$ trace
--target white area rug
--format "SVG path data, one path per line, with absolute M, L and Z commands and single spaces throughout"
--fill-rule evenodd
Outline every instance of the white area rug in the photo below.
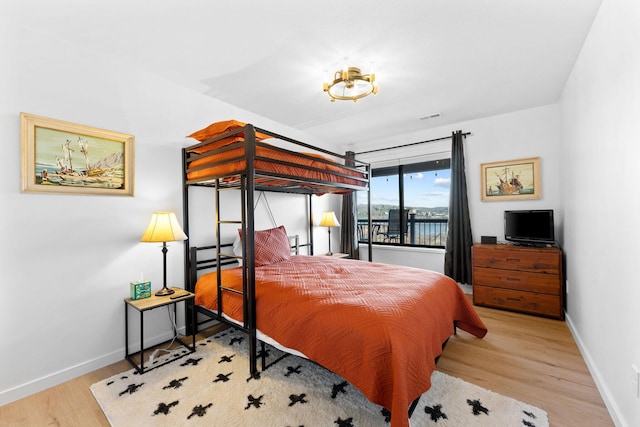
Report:
M 369 401 L 356 389 L 340 377 L 309 361 L 295 356 L 288 356 L 259 374 L 259 378 L 250 378 L 248 371 L 247 338 L 244 333 L 228 329 L 209 339 L 198 342 L 196 352 L 139 376 L 133 369 L 92 385 L 91 390 L 112 426 L 117 427 L 150 425 L 157 426 L 265 426 L 272 427 L 299 426 L 312 427 L 316 426 L 363 427 L 389 426 L 387 411 Z M 542 410 L 439 372 L 433 372 L 432 388 L 422 396 L 411 418 L 411 427 L 432 426 L 548 426 L 547 413 Z M 267 346 L 268 361 L 273 361 L 283 354 L 279 351 Z

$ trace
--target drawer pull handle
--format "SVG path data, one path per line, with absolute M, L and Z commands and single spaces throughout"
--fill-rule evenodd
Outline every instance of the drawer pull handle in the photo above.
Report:
M 505 279 L 508 281 L 516 282 L 520 282 L 522 280 L 518 278 L 508 277 Z
M 507 297 L 507 300 L 510 301 L 517 301 L 517 302 L 521 301 L 521 298 L 519 298 Z
M 509 262 L 520 262 L 520 259 L 512 258 L 507 258 L 506 260 Z

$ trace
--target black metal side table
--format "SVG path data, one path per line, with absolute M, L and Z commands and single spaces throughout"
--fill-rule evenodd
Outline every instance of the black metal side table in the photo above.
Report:
M 148 298 L 133 300 L 130 298 L 124 298 L 125 306 L 125 358 L 129 361 L 139 374 L 143 374 L 151 370 L 164 365 L 196 351 L 195 340 L 196 311 L 195 308 L 195 294 L 179 288 L 172 288 L 176 291 L 172 295 L 164 296 L 157 296 L 153 295 Z M 146 369 L 144 367 L 145 354 L 144 341 L 144 312 L 169 305 L 173 305 L 174 319 L 176 319 L 177 309 L 177 303 L 185 301 L 185 304 L 191 304 L 190 310 L 193 315 L 190 321 L 192 325 L 186 325 L 187 329 L 192 331 L 192 344 L 188 346 L 178 335 L 177 330 L 174 330 L 174 335 L 173 339 L 185 347 L 190 351 L 177 357 L 168 359 L 162 363 L 158 364 Z M 132 356 L 133 354 L 129 353 L 129 317 L 128 313 L 130 307 L 140 312 L 140 364 L 137 363 Z

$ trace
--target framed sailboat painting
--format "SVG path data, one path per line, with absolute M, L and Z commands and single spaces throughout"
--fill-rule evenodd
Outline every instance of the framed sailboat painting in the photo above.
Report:
M 540 199 L 541 193 L 540 158 L 537 157 L 481 164 L 481 187 L 482 201 L 514 200 L 529 199 Z
M 134 137 L 130 135 L 29 114 L 21 112 L 21 149 L 22 165 L 21 176 L 21 191 L 26 192 L 111 195 L 134 196 Z

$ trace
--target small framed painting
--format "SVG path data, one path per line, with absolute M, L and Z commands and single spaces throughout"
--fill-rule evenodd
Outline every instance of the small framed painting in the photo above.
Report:
M 52 119 L 21 112 L 21 191 L 27 192 L 134 196 L 134 137 L 130 135 Z
M 541 195 L 540 157 L 513 160 L 481 164 L 481 169 L 482 201 L 516 200 L 527 199 L 539 199 Z

